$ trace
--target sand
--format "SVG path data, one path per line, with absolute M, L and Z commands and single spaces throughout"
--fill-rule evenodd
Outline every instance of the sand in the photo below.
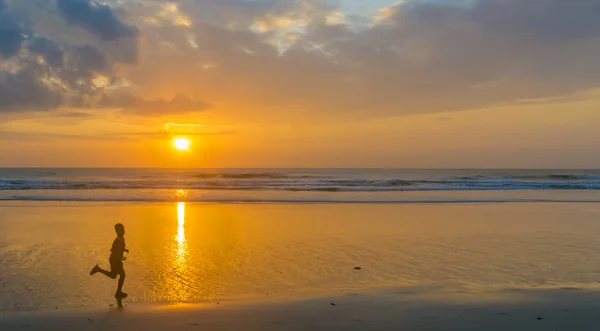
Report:
M 189 330 L 484 330 L 599 330 L 600 286 L 600 204 L 589 203 L 386 204 L 293 204 L 49 203 L 4 202 L 0 208 L 0 330 Z M 100 276 L 89 277 L 88 272 L 96 262 L 106 266 L 115 221 L 126 224 L 126 239 L 131 252 L 125 265 L 128 274 L 124 289 L 130 294 L 122 309 L 116 309 L 113 296 L 116 282 Z
M 85 310 L 0 313 L 0 329 L 4 331 L 21 330 L 145 330 L 217 330 L 226 331 L 249 330 L 418 330 L 426 331 L 443 330 L 507 330 L 524 331 L 547 330 L 591 331 L 599 329 L 600 317 L 597 312 L 600 307 L 600 292 L 581 289 L 539 289 L 488 293 L 484 296 L 480 293 L 455 293 L 408 291 L 400 289 L 381 293 L 360 293 L 338 297 L 296 301 L 235 304 L 187 305 L 115 308 L 100 310 Z

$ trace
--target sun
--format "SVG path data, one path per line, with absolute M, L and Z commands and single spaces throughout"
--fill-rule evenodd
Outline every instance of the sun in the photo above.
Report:
M 182 151 L 186 151 L 190 149 L 191 142 L 189 139 L 185 138 L 176 138 L 173 140 L 173 144 L 176 149 Z

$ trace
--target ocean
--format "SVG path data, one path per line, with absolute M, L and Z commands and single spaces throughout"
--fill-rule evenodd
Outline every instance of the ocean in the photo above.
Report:
M 84 168 L 2 168 L 0 172 L 0 200 L 51 201 L 174 201 L 197 202 L 252 202 L 256 203 L 281 202 L 350 202 L 354 203 L 449 202 L 484 202 L 557 201 L 600 202 L 600 170 L 573 170 L 565 169 L 543 170 L 513 169 L 281 169 L 162 169 L 104 168 L 100 169 Z

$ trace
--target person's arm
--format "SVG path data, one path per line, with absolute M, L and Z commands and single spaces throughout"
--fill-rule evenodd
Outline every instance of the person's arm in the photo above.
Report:
M 126 244 L 124 238 L 122 238 L 121 241 L 121 248 L 120 246 L 121 256 L 125 252 L 129 252 L 127 248 L 126 249 Z M 123 256 L 122 257 L 122 260 L 126 260 L 126 258 L 127 257 Z

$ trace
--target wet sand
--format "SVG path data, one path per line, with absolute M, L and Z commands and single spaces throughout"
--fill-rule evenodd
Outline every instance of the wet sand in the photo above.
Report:
M 386 330 L 595 330 L 600 302 L 600 216 L 600 204 L 587 203 L 380 204 L 324 204 L 78 203 L 5 202 L 0 205 L 0 330 L 31 328 L 43 330 L 101 329 L 160 330 L 197 328 L 227 330 L 330 329 Z M 110 245 L 114 237 L 112 226 L 117 222 L 125 223 L 127 244 L 131 251 L 125 264 L 127 275 L 124 289 L 129 295 L 122 310 L 116 309 L 113 295 L 117 282 L 100 276 L 89 277 L 88 272 L 95 263 L 107 267 Z
M 51 331 L 78 330 L 219 330 L 223 331 L 254 330 L 411 330 L 431 331 L 438 330 L 511 330 L 520 331 L 553 330 L 586 331 L 597 330 L 600 320 L 597 312 L 600 307 L 600 292 L 579 289 L 544 289 L 482 293 L 439 293 L 399 290 L 382 293 L 362 293 L 336 297 L 297 301 L 245 304 L 221 304 L 178 306 L 126 307 L 120 309 L 24 312 L 0 313 L 0 329 L 4 331 L 23 330 L 47 330 Z

